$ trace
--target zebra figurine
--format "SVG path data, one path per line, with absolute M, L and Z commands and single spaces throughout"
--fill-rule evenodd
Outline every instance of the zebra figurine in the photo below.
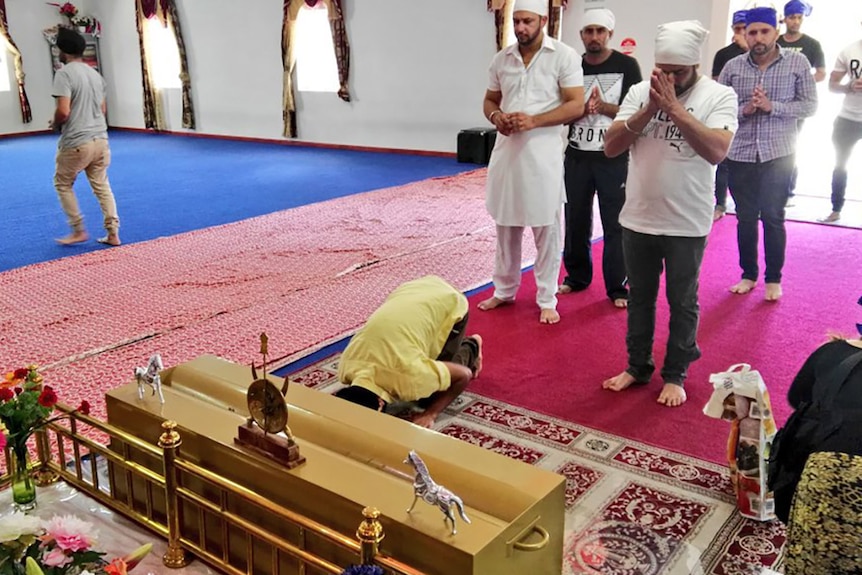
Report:
M 413 484 L 414 490 L 414 499 L 407 513 L 411 513 L 416 503 L 420 497 L 426 502 L 432 505 L 436 505 L 444 514 L 444 523 L 451 522 L 451 534 L 456 535 L 455 516 L 452 511 L 452 505 L 456 507 L 462 519 L 467 523 L 472 523 L 465 513 L 462 499 L 446 488 L 434 482 L 424 462 L 416 452 L 411 450 L 404 462 L 412 465 L 416 473 Z
M 150 357 L 146 368 L 138 367 L 134 368 L 134 373 L 138 386 L 138 397 L 143 401 L 145 384 L 151 386 L 153 395 L 158 395 L 160 404 L 164 404 L 165 402 L 161 386 L 160 372 L 164 367 L 161 358 L 159 354 L 155 354 Z

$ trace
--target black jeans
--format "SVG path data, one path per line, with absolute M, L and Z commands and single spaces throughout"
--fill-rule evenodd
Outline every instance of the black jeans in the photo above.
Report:
M 568 149 L 565 159 L 565 181 L 567 200 L 565 208 L 565 235 L 563 261 L 567 274 L 564 283 L 576 291 L 585 289 L 590 285 L 593 275 L 592 248 L 591 242 L 593 226 L 593 197 L 597 192 L 604 237 L 603 245 L 602 268 L 606 292 L 610 299 L 626 298 L 627 294 L 627 281 L 622 248 L 622 229 L 619 223 L 619 215 L 625 201 L 625 186 L 628 168 L 628 157 L 609 159 L 600 153 L 595 157 L 577 154 Z
M 794 156 L 790 155 L 767 162 L 757 162 L 753 163 L 730 161 L 730 190 L 736 205 L 739 260 L 743 279 L 757 281 L 759 273 L 758 260 L 758 247 L 759 241 L 758 220 L 762 221 L 764 236 L 765 282 L 770 283 L 780 283 L 785 259 L 786 240 L 785 217 L 785 208 L 789 183 L 794 166 Z
M 690 363 L 702 356 L 696 342 L 699 319 L 698 291 L 700 270 L 707 237 L 679 237 L 642 234 L 623 228 L 623 245 L 629 282 L 628 326 L 626 340 L 628 355 L 628 367 L 626 371 L 639 382 L 648 382 L 654 370 L 653 349 L 658 292 L 661 273 L 666 268 L 666 295 L 670 310 L 669 334 L 664 365 L 660 373 L 665 383 L 683 385 Z
M 862 137 L 862 122 L 856 122 L 838 116 L 834 122 L 832 139 L 836 154 L 836 162 L 832 178 L 832 194 L 831 199 L 834 212 L 840 212 L 844 205 L 848 174 L 847 165 L 855 145 Z
M 715 184 L 714 183 L 715 206 L 718 208 L 726 209 L 728 192 L 729 170 L 727 159 L 718 164 L 716 169 Z
M 798 176 L 798 168 L 796 164 L 796 155 L 794 151 L 792 161 L 793 165 L 788 186 L 787 193 L 788 198 L 795 196 L 795 192 Z M 797 119 L 797 139 L 801 132 L 805 123 L 805 119 Z

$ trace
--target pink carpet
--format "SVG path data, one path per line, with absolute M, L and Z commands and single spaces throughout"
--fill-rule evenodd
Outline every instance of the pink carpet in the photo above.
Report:
M 486 336 L 485 371 L 474 384 L 474 392 L 600 430 L 713 461 L 723 461 L 728 424 L 702 416 L 701 410 L 711 392 L 708 376 L 743 361 L 761 372 L 769 389 L 778 421 L 782 424 L 790 412 L 785 397 L 791 381 L 807 355 L 824 341 L 827 330 L 838 330 L 849 335 L 855 333 L 855 323 L 862 320 L 862 310 L 855 304 L 861 292 L 862 251 L 858 248 L 862 231 L 803 224 L 788 224 L 788 250 L 783 285 L 786 294 L 779 303 L 764 302 L 762 284 L 750 295 L 738 296 L 726 290 L 739 279 L 734 218 L 724 218 L 713 229 L 704 259 L 700 288 L 701 322 L 698 340 L 704 356 L 692 365 L 687 386 L 690 401 L 680 409 L 665 408 L 655 402 L 661 383 L 657 373 L 650 385 L 616 393 L 601 389 L 601 381 L 622 371 L 626 365 L 625 337 L 626 315 L 607 301 L 600 275 L 587 291 L 560 297 L 561 323 L 554 326 L 538 325 L 532 273 L 526 273 L 517 304 L 489 312 L 475 311 L 475 303 L 488 296 L 488 291 L 473 296 L 470 330 Z M 657 324 L 655 361 L 661 366 L 667 334 L 668 314 L 662 287 Z M 595 262 L 600 262 L 602 245 L 594 247 Z
M 270 361 L 283 363 L 356 330 L 396 285 L 424 274 L 438 274 L 464 290 L 484 284 L 490 279 L 494 249 L 494 226 L 484 207 L 485 169 L 455 176 L 435 179 L 324 202 L 222 226 L 25 267 L 0 274 L 0 371 L 32 362 L 45 366 L 45 378 L 58 389 L 61 401 L 76 405 L 84 397 L 94 404 L 96 415 L 102 415 L 102 392 L 130 380 L 134 367 L 144 365 L 151 354 L 159 351 L 167 367 L 209 352 L 244 364 L 256 359 L 260 331 L 270 334 Z M 527 248 L 524 259 L 530 262 L 535 253 Z

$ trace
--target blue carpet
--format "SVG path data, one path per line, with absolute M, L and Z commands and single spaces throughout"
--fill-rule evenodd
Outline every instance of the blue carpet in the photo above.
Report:
M 138 242 L 227 223 L 339 197 L 472 170 L 480 166 L 456 163 L 456 159 L 413 155 L 325 149 L 115 131 L 111 135 L 112 163 L 109 173 L 121 220 L 121 237 L 124 243 Z M 0 140 L 0 187 L 4 209 L 4 224 L 0 271 L 98 249 L 110 249 L 95 243 L 95 238 L 104 235 L 99 207 L 82 173 L 75 187 L 92 241 L 72 247 L 58 246 L 53 240 L 69 232 L 52 184 L 56 136 L 40 135 Z

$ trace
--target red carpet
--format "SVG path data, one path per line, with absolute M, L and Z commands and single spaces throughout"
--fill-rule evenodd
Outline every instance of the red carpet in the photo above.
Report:
M 824 341 L 828 330 L 838 330 L 849 335 L 855 333 L 855 323 L 862 320 L 862 310 L 855 305 L 861 292 L 862 253 L 858 248 L 862 231 L 803 224 L 788 224 L 788 249 L 783 284 L 785 295 L 779 303 L 764 302 L 762 284 L 752 293 L 741 297 L 726 290 L 739 279 L 734 218 L 724 218 L 713 230 L 704 260 L 700 288 L 701 322 L 698 341 L 704 356 L 691 366 L 687 387 L 689 402 L 680 408 L 666 408 L 654 402 L 660 389 L 658 370 L 650 385 L 615 393 L 601 389 L 601 381 L 622 371 L 626 365 L 625 338 L 626 316 L 607 301 L 600 273 L 588 291 L 560 297 L 561 323 L 554 326 L 540 326 L 534 299 L 535 289 L 532 272 L 526 273 L 517 304 L 486 313 L 475 309 L 475 303 L 488 296 L 488 290 L 471 297 L 470 330 L 486 337 L 485 369 L 472 388 L 475 392 L 600 430 L 713 461 L 723 461 L 728 424 L 709 419 L 700 412 L 711 392 L 708 376 L 743 361 L 760 370 L 769 389 L 778 422 L 782 424 L 790 412 L 785 399 L 791 380 L 809 353 Z M 668 312 L 662 289 L 659 301 L 655 356 L 660 369 L 667 333 Z M 602 245 L 594 247 L 595 262 L 600 262 Z

